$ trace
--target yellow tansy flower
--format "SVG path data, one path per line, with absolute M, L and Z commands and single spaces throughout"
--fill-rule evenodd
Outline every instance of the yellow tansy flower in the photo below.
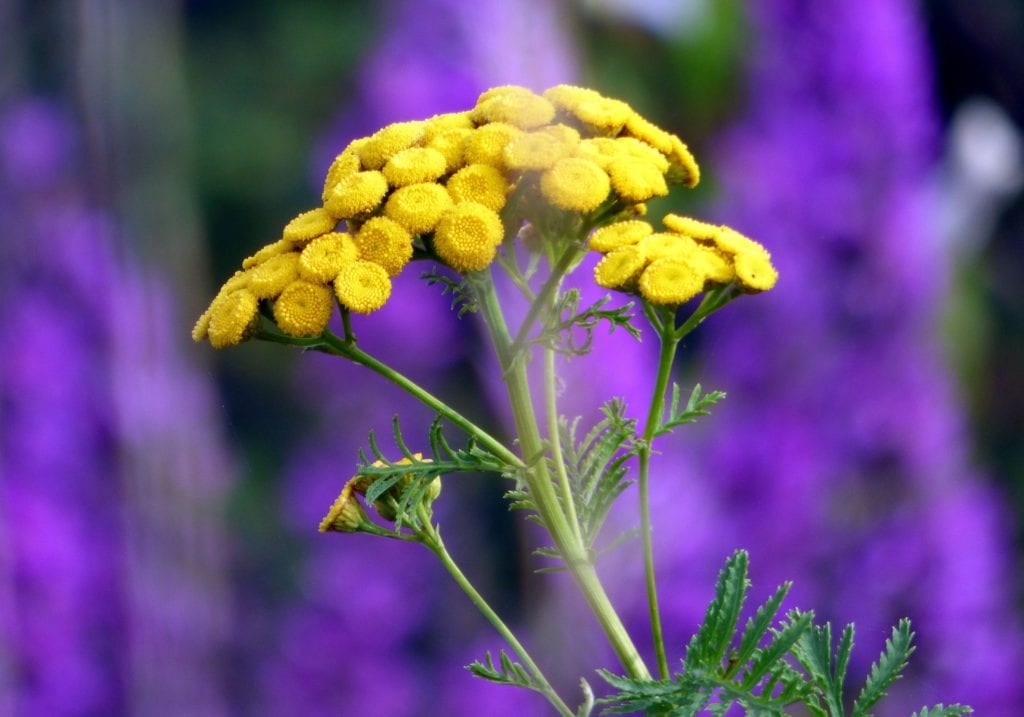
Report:
M 336 157 L 329 168 L 326 175 L 322 195 L 322 201 L 326 204 L 335 186 L 343 179 L 361 170 L 361 164 L 358 154 L 351 145 Z
M 273 257 L 248 271 L 248 287 L 257 298 L 275 298 L 290 283 L 299 278 L 298 269 L 300 255 L 296 252 L 291 252 Z
M 453 129 L 472 129 L 474 125 L 469 112 L 455 112 L 435 115 L 424 121 L 422 141 L 427 145 L 439 136 Z
M 594 90 L 586 88 L 564 84 L 560 84 L 546 90 L 541 94 L 559 109 L 571 113 L 580 105 L 585 102 L 603 99 L 602 95 Z
M 452 199 L 445 188 L 435 183 L 418 183 L 399 188 L 392 193 L 385 205 L 384 214 L 400 224 L 412 234 L 425 234 L 433 231 L 444 212 L 452 206 Z
M 550 169 L 544 172 L 541 178 L 541 192 L 551 203 L 560 208 L 572 211 L 587 212 L 594 210 L 604 202 L 610 191 L 610 183 L 608 175 L 596 164 L 586 159 L 571 157 L 560 160 Z
M 349 234 L 333 232 L 318 237 L 310 242 L 301 252 L 298 267 L 300 277 L 309 281 L 321 283 L 329 283 L 334 279 L 343 265 L 359 258 L 359 251 L 353 239 Z
M 289 252 L 295 249 L 295 244 L 291 241 L 284 238 L 260 248 L 257 252 L 243 260 L 242 267 L 246 269 L 256 266 L 275 256 Z
M 668 188 L 664 176 L 655 165 L 645 160 L 634 157 L 621 157 L 610 162 L 608 170 L 612 186 L 617 194 L 623 199 L 629 202 L 641 202 L 655 197 L 668 195 Z
M 668 171 L 670 167 L 670 163 L 666 156 L 653 147 L 633 137 L 619 137 L 613 140 L 617 150 L 622 154 L 632 157 L 642 159 L 656 166 L 660 173 L 664 173 Z
M 643 238 L 653 233 L 653 227 L 647 222 L 639 220 L 627 220 L 613 223 L 599 228 L 591 235 L 588 246 L 591 250 L 606 253 L 627 246 L 634 245 Z
M 602 97 L 600 98 L 583 101 L 571 110 L 574 116 L 587 125 L 604 134 L 613 135 L 617 134 L 634 113 L 633 109 L 623 101 Z
M 387 301 L 391 292 L 391 282 L 386 271 L 380 265 L 369 261 L 358 260 L 345 265 L 334 280 L 334 287 L 337 298 L 346 308 L 355 313 L 368 314 L 380 309 Z
M 396 123 L 389 125 L 370 136 L 366 142 L 359 147 L 358 152 L 363 167 L 368 169 L 379 170 L 386 164 L 388 160 L 399 152 L 414 145 L 422 138 L 424 130 L 424 123 L 419 121 Z
M 502 172 L 493 166 L 484 164 L 472 164 L 461 169 L 450 178 L 446 186 L 451 198 L 456 202 L 473 201 L 483 205 L 497 212 L 503 208 L 506 202 L 506 192 L 508 188 L 508 184 Z
M 637 244 L 637 248 L 641 251 L 648 263 L 661 258 L 684 259 L 696 249 L 698 245 L 693 239 L 685 236 L 664 232 L 657 232 L 641 239 Z
M 770 290 L 777 282 L 778 274 L 771 262 L 769 253 L 758 244 L 758 248 L 745 251 L 736 254 L 733 259 L 736 279 L 743 288 L 750 292 L 760 292 Z
M 673 148 L 669 158 L 673 166 L 669 174 L 670 179 L 681 182 L 685 186 L 692 188 L 698 184 L 700 179 L 700 171 L 696 161 L 686 145 L 677 137 L 673 135 L 672 140 Z
M 438 152 L 444 157 L 446 164 L 446 172 L 453 172 L 464 166 L 464 147 L 466 139 L 471 135 L 472 130 L 467 128 L 452 128 L 439 133 L 430 140 L 428 147 Z
M 637 280 L 645 266 L 645 257 L 635 246 L 627 246 L 615 250 L 607 254 L 599 261 L 594 270 L 595 281 L 600 287 L 628 291 L 634 288 Z
M 479 123 L 504 122 L 523 129 L 533 129 L 549 123 L 554 117 L 555 109 L 551 102 L 527 90 L 513 91 L 492 95 L 480 100 L 472 114 L 473 119 Z
M 701 241 L 711 240 L 719 233 L 720 229 L 718 226 L 689 217 L 671 213 L 665 215 L 663 222 L 666 227 L 675 232 L 686 235 Z
M 378 216 L 370 219 L 363 224 L 354 238 L 361 259 L 374 262 L 384 268 L 389 276 L 396 276 L 411 259 L 413 251 L 411 234 L 399 223 L 385 216 Z
M 228 292 L 218 297 L 211 306 L 206 333 L 212 347 L 219 349 L 238 344 L 243 340 L 256 319 L 258 312 L 258 299 L 250 290 L 243 288 Z
M 424 147 L 410 147 L 399 152 L 389 159 L 382 170 L 385 177 L 392 187 L 399 187 L 422 182 L 431 182 L 446 173 L 447 163 L 445 156 L 435 149 Z
M 626 121 L 624 128 L 624 133 L 646 143 L 664 155 L 670 155 L 673 150 L 672 134 L 662 129 L 651 122 L 635 111 Z
M 369 518 L 353 491 L 353 482 L 349 481 L 335 500 L 328 512 L 319 524 L 319 532 L 333 531 L 340 532 L 356 532 L 364 524 L 369 522 Z
M 333 297 L 331 289 L 327 285 L 299 280 L 288 284 L 274 303 L 273 313 L 276 324 L 286 334 L 296 337 L 310 337 L 320 335 L 326 327 L 333 311 Z
M 464 158 L 467 164 L 488 164 L 499 167 L 504 166 L 504 149 L 510 142 L 521 134 L 522 130 L 510 124 L 499 122 L 494 122 L 475 129 L 465 140 L 464 149 Z
M 335 218 L 323 208 L 317 208 L 305 212 L 292 219 L 285 227 L 283 231 L 283 239 L 297 243 L 301 243 L 332 230 L 338 222 Z
M 382 172 L 373 170 L 358 172 L 342 179 L 337 183 L 325 203 L 325 211 L 340 219 L 349 219 L 372 212 L 379 206 L 389 189 L 388 181 Z
M 755 251 L 767 252 L 762 245 L 728 226 L 722 225 L 715 227 L 710 239 L 717 248 L 729 255 Z
M 665 258 L 654 261 L 643 271 L 639 283 L 640 294 L 653 305 L 672 306 L 684 303 L 703 291 L 705 277 L 694 270 L 690 263 L 676 259 Z
M 495 257 L 496 250 L 503 240 L 504 230 L 500 217 L 491 209 L 477 202 L 465 201 L 457 204 L 444 215 L 438 225 L 434 237 L 434 247 L 439 257 L 455 270 L 461 272 L 482 270 L 488 266 Z
M 542 170 L 550 168 L 559 160 L 569 156 L 574 149 L 574 145 L 567 142 L 554 133 L 539 131 L 522 134 L 513 140 L 504 149 L 504 163 L 509 169 L 518 170 Z

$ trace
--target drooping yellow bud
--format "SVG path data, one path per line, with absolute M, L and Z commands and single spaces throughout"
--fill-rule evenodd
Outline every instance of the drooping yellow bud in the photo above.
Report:
M 440 177 L 446 172 L 447 164 L 445 156 L 435 149 L 424 147 L 410 147 L 397 153 L 387 161 L 382 171 L 390 185 L 394 187 L 400 187 L 422 182 L 430 182 Z
M 333 311 L 333 298 L 331 289 L 327 285 L 311 283 L 303 280 L 297 280 L 286 287 L 274 303 L 273 310 L 274 319 L 278 326 L 285 334 L 296 337 L 311 337 L 320 335 L 326 327 Z
M 257 298 L 275 298 L 289 284 L 298 278 L 298 266 L 300 256 L 298 252 L 287 252 L 270 258 L 248 271 L 248 287 Z
M 484 164 L 472 164 L 461 169 L 450 178 L 446 186 L 451 198 L 456 202 L 472 201 L 483 205 L 497 212 L 503 208 L 506 202 L 506 195 L 508 184 L 503 173 L 493 166 Z
M 412 234 L 425 234 L 433 231 L 444 212 L 452 206 L 452 199 L 445 187 L 434 183 L 418 183 L 399 188 L 392 193 L 385 205 L 384 214 L 401 225 Z
M 610 192 L 610 181 L 608 175 L 597 165 L 586 159 L 571 157 L 560 160 L 550 169 L 544 172 L 541 178 L 541 193 L 554 205 L 565 210 L 584 212 L 592 211 L 602 204 Z
M 387 273 L 380 265 L 369 261 L 357 260 L 342 267 L 334 281 L 334 287 L 337 298 L 346 308 L 355 313 L 368 314 L 381 308 L 387 301 L 391 292 L 391 283 Z
M 477 202 L 465 201 L 457 204 L 444 215 L 438 225 L 434 237 L 434 247 L 439 257 L 455 270 L 461 272 L 478 271 L 487 267 L 495 257 L 497 247 L 502 243 L 504 229 L 500 218 L 491 208 Z
M 395 155 L 399 152 L 414 145 L 422 138 L 424 130 L 424 123 L 420 121 L 396 123 L 389 125 L 370 136 L 366 142 L 359 147 L 358 152 L 362 165 L 365 169 L 379 170 Z
M 499 122 L 494 122 L 475 129 L 465 140 L 464 149 L 464 159 L 467 164 L 488 164 L 499 168 L 504 166 L 504 149 L 510 142 L 521 134 L 522 130 L 510 124 Z
M 344 487 L 341 493 L 334 502 L 326 515 L 319 524 L 319 532 L 333 531 L 340 532 L 356 532 L 369 521 L 367 514 L 354 493 L 352 483 L 350 480 Z
M 412 235 L 399 223 L 385 216 L 377 216 L 370 219 L 362 225 L 354 238 L 354 243 L 358 249 L 360 258 L 378 264 L 392 277 L 398 275 L 413 256 Z
M 663 174 L 654 164 L 643 159 L 628 156 L 615 159 L 609 164 L 608 171 L 612 186 L 619 197 L 628 202 L 642 202 L 655 197 L 668 195 L 668 188 Z
M 627 220 L 613 223 L 599 228 L 591 235 L 588 246 L 590 250 L 606 253 L 627 246 L 633 245 L 653 232 L 653 227 L 647 222 L 639 220 Z
M 243 341 L 258 315 L 258 299 L 251 291 L 243 288 L 221 294 L 211 305 L 206 334 L 212 346 L 219 349 L 235 345 Z
M 318 207 L 300 214 L 291 220 L 285 227 L 283 231 L 283 239 L 296 243 L 303 243 L 315 237 L 333 230 L 338 221 L 322 208 Z
M 637 280 L 644 268 L 645 262 L 643 254 L 634 246 L 627 246 L 615 250 L 607 254 L 599 261 L 594 270 L 595 282 L 601 287 L 626 291 L 634 289 Z
M 350 219 L 373 212 L 379 206 L 389 189 L 387 180 L 382 172 L 372 170 L 354 173 L 338 181 L 325 203 L 325 211 L 339 219 Z
M 332 232 L 318 237 L 310 242 L 301 252 L 298 267 L 300 277 L 309 281 L 326 284 L 333 280 L 343 265 L 359 258 L 359 251 L 352 237 L 345 233 Z

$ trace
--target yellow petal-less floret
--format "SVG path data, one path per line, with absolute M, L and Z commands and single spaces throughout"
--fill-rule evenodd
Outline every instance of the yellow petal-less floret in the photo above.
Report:
M 266 261 L 272 257 L 292 251 L 296 248 L 292 241 L 285 239 L 284 238 L 260 248 L 257 252 L 243 260 L 242 265 L 243 269 L 247 269 L 258 265 Z
M 275 298 L 290 283 L 299 278 L 298 267 L 300 256 L 298 252 L 290 252 L 273 257 L 248 271 L 248 279 L 247 288 L 258 298 Z
M 767 253 L 766 249 L 759 243 L 747 237 L 736 230 L 725 225 L 716 226 L 710 238 L 715 247 L 728 255 L 734 255 L 747 252 L 761 251 Z
M 620 100 L 601 97 L 602 98 L 583 101 L 570 111 L 574 116 L 588 126 L 603 134 L 613 136 L 621 130 L 634 111 L 628 104 Z
M 553 205 L 566 210 L 584 212 L 592 211 L 602 204 L 608 196 L 611 187 L 608 175 L 596 164 L 588 160 L 574 157 L 559 160 L 551 169 L 544 172 L 541 178 L 541 192 Z
M 383 172 L 372 170 L 355 173 L 339 181 L 335 186 L 325 203 L 325 211 L 339 219 L 349 219 L 370 213 L 377 209 L 389 190 L 388 182 Z
M 508 184 L 503 173 L 493 166 L 484 164 L 472 164 L 461 169 L 450 178 L 446 186 L 451 198 L 456 202 L 472 201 L 483 205 L 496 212 L 501 210 L 506 202 L 506 195 Z
M 770 255 L 759 244 L 757 249 L 746 250 L 736 254 L 733 258 L 736 279 L 745 291 L 754 293 L 770 290 L 777 282 L 778 274 L 771 262 Z
M 464 155 L 464 148 L 466 140 L 471 134 L 472 130 L 468 128 L 450 128 L 434 136 L 429 142 L 428 147 L 438 152 L 444 157 L 446 164 L 446 174 L 456 171 L 465 164 Z
M 698 240 L 703 241 L 711 240 L 721 231 L 718 226 L 691 217 L 670 213 L 665 215 L 663 222 L 667 228 L 675 232 L 686 235 Z
M 539 127 L 548 123 L 554 118 L 555 108 L 548 100 L 525 89 L 521 92 L 511 92 L 490 96 L 478 102 L 477 106 L 473 112 L 473 119 L 479 123 L 503 122 L 527 130 Z
M 700 172 L 698 164 L 686 145 L 677 137 L 673 135 L 672 140 L 673 149 L 669 157 L 672 167 L 669 173 L 669 178 L 674 181 L 678 181 L 685 186 L 692 188 L 698 184 L 700 179 Z
M 343 306 L 354 313 L 369 314 L 379 309 L 387 302 L 391 292 L 391 282 L 386 271 L 380 265 L 368 261 L 358 260 L 344 266 L 334 281 L 335 294 Z
M 657 126 L 635 111 L 626 121 L 624 128 L 624 133 L 649 145 L 664 155 L 670 155 L 673 151 L 673 135 Z
M 736 278 L 733 262 L 717 249 L 697 243 L 688 254 L 687 259 L 697 272 L 705 277 L 705 281 L 723 285 L 733 282 Z
M 643 272 L 639 281 L 639 290 L 641 295 L 652 304 L 663 306 L 674 306 L 684 303 L 700 293 L 703 289 L 705 278 L 694 270 L 690 263 L 681 260 L 665 258 L 652 262 Z
M 594 270 L 595 283 L 602 287 L 606 288 L 629 291 L 635 288 L 636 282 L 646 264 L 643 254 L 634 246 L 627 246 L 615 250 L 607 254 L 599 261 Z
M 424 129 L 422 121 L 396 123 L 389 125 L 370 136 L 366 142 L 359 147 L 358 152 L 362 165 L 365 169 L 379 170 L 397 153 L 416 144 L 422 138 Z
M 322 194 L 322 201 L 326 204 L 337 182 L 361 170 L 361 164 L 357 151 L 351 145 L 334 159 L 326 174 Z
M 659 171 L 664 174 L 670 169 L 670 162 L 665 155 L 651 146 L 633 137 L 619 137 L 613 140 L 613 141 L 620 154 L 645 160 L 646 161 L 655 165 Z
M 276 324 L 285 334 L 296 337 L 309 337 L 321 335 L 326 327 L 333 311 L 333 293 L 327 285 L 300 280 L 288 284 L 274 303 L 273 313 Z
M 608 168 L 612 186 L 619 197 L 629 202 L 642 202 L 655 197 L 668 195 L 668 188 L 664 176 L 655 165 L 645 160 L 634 157 L 621 157 L 611 162 Z
M 516 138 L 505 147 L 504 154 L 504 165 L 513 170 L 543 170 L 551 168 L 559 160 L 570 156 L 575 147 L 553 133 L 540 131 L 525 133 Z
M 395 154 L 385 165 L 382 171 L 389 184 L 393 187 L 400 187 L 417 183 L 433 181 L 445 174 L 447 167 L 447 162 L 445 156 L 437 150 L 426 147 L 410 147 Z
M 455 112 L 435 115 L 424 121 L 422 140 L 424 144 L 429 144 L 440 135 L 452 129 L 472 129 L 474 125 L 469 112 Z
M 311 241 L 301 252 L 298 267 L 300 278 L 317 283 L 329 283 L 334 279 L 344 264 L 357 260 L 360 256 L 359 251 L 352 237 L 345 233 L 332 232 L 321 236 Z
M 461 272 L 482 270 L 488 266 L 494 258 L 498 247 L 502 241 L 504 231 L 500 217 L 491 209 L 479 203 L 468 201 L 458 203 L 444 215 L 437 227 L 434 238 L 434 247 L 439 257 L 455 270 Z
M 282 238 L 295 243 L 303 243 L 315 237 L 333 230 L 338 220 L 321 207 L 304 212 L 292 219 L 284 228 Z
M 244 288 L 228 292 L 218 297 L 210 307 L 210 314 L 206 334 L 212 346 L 218 349 L 236 345 L 244 340 L 258 313 L 258 298 L 250 291 Z
M 594 90 L 586 88 L 564 84 L 560 84 L 546 90 L 541 94 L 560 110 L 571 113 L 581 104 L 585 102 L 603 99 L 602 95 Z
M 522 130 L 510 124 L 499 122 L 494 122 L 475 129 L 465 140 L 464 149 L 464 159 L 467 164 L 487 164 L 498 167 L 504 167 L 504 149 L 510 142 L 521 134 Z
M 699 245 L 689 237 L 666 232 L 657 232 L 642 238 L 636 245 L 638 249 L 644 256 L 648 263 L 659 259 L 666 258 L 685 260 Z
M 392 193 L 385 205 L 384 214 L 401 225 L 412 234 L 425 234 L 433 231 L 444 212 L 452 206 L 452 198 L 444 187 L 435 183 L 420 183 L 399 188 Z
M 653 227 L 647 222 L 639 220 L 627 220 L 613 223 L 599 228 L 591 235 L 588 246 L 590 250 L 606 253 L 627 246 L 634 245 L 643 238 L 653 233 Z
M 406 228 L 397 222 L 385 216 L 378 216 L 370 219 L 362 225 L 354 238 L 354 243 L 358 249 L 360 258 L 378 264 L 392 277 L 398 275 L 411 259 L 413 253 L 412 236 Z

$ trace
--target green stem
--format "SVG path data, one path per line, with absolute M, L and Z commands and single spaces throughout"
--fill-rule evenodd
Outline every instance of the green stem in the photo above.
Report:
M 555 351 L 550 348 L 545 348 L 545 392 L 548 428 L 548 440 L 552 453 L 552 461 L 555 466 L 563 505 L 565 509 L 569 523 L 573 530 L 575 538 L 580 545 L 584 545 L 581 529 L 570 484 L 565 465 L 562 451 L 558 420 L 556 376 L 555 367 Z
M 565 251 L 553 267 L 550 275 L 537 294 L 516 334 L 515 339 L 510 341 L 509 355 L 514 358 L 525 346 L 529 332 L 541 311 L 546 308 L 557 290 L 570 266 L 575 262 L 582 250 L 574 244 L 567 247 Z
M 563 717 L 573 717 L 573 712 L 555 691 L 524 647 L 509 628 L 474 587 L 452 558 L 445 547 L 438 530 L 428 520 L 425 524 L 423 544 L 435 554 L 448 572 L 470 600 L 506 641 L 525 666 L 538 686 L 538 690 L 542 693 Z

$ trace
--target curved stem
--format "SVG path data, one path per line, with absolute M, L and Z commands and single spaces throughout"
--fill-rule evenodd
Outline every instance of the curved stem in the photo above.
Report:
M 509 354 L 514 357 L 526 344 L 528 335 L 541 310 L 546 308 L 562 281 L 568 269 L 579 256 L 581 249 L 574 245 L 570 245 L 552 268 L 550 276 L 542 286 L 535 299 L 531 305 L 514 339 L 510 341 Z

